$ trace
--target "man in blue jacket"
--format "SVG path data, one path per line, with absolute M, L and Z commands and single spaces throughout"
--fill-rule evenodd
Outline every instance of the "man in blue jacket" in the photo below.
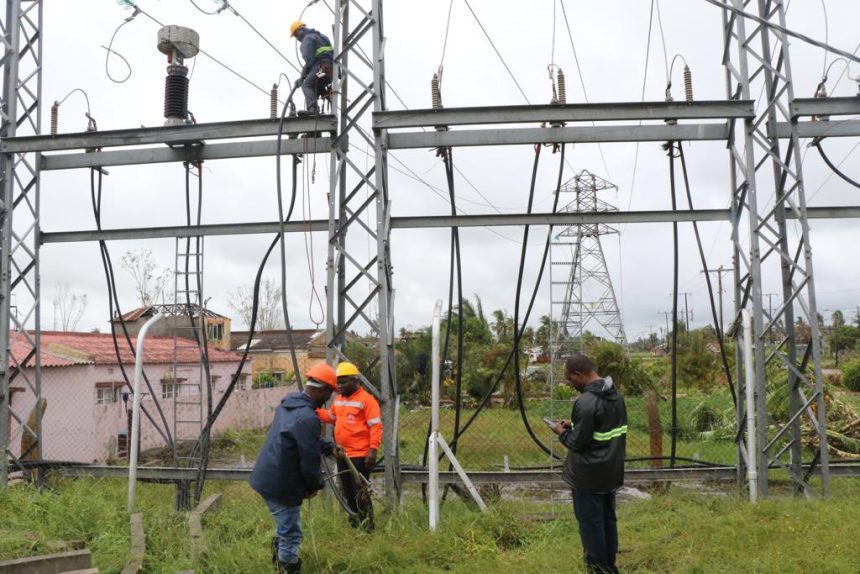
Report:
M 623 484 L 627 426 L 627 415 L 624 399 L 609 377 L 601 378 L 587 356 L 577 353 L 567 359 L 565 377 L 569 385 L 582 394 L 574 403 L 570 422 L 562 420 L 549 426 L 559 437 L 560 441 L 568 450 L 563 477 L 572 490 L 575 516 L 579 525 L 580 537 L 584 552 L 587 572 L 598 574 L 617 574 L 616 559 L 618 544 L 616 513 L 616 492 Z
M 329 39 L 319 31 L 309 28 L 303 23 L 295 20 L 290 27 L 291 34 L 300 44 L 300 52 L 305 63 L 299 77 L 294 84 L 295 88 L 301 87 L 306 101 L 306 112 L 300 112 L 299 115 L 314 115 L 319 113 L 317 99 L 321 95 L 320 88 L 325 86 L 332 81 L 333 48 Z
M 274 419 L 250 477 L 250 486 L 262 496 L 276 525 L 278 569 L 280 573 L 299 573 L 301 569 L 299 550 L 302 540 L 302 532 L 300 520 L 302 500 L 313 497 L 325 485 L 321 469 L 322 450 L 330 450 L 335 446 L 330 442 L 327 449 L 321 440 L 321 423 L 315 410 L 325 404 L 337 387 L 337 377 L 333 368 L 324 363 L 319 363 L 305 373 L 306 378 L 304 392 L 289 393 L 275 410 Z

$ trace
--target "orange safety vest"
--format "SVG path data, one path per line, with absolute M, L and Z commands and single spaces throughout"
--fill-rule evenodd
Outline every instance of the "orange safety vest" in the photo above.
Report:
M 357 391 L 348 397 L 338 395 L 329 409 L 317 408 L 317 414 L 322 422 L 335 425 L 334 435 L 336 444 L 341 445 L 349 458 L 365 457 L 370 449 L 378 449 L 382 441 L 383 427 L 379 402 L 367 391 L 361 386 Z

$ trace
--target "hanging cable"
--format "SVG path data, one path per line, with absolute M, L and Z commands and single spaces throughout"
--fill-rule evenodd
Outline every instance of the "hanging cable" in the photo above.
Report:
M 444 37 L 442 51 L 440 59 L 440 63 L 437 70 L 438 80 L 438 84 L 441 89 L 441 85 L 443 76 L 444 64 L 450 28 L 453 5 L 453 0 L 450 0 L 446 22 L 445 34 Z
M 105 73 L 110 80 L 115 83 L 123 83 L 129 79 L 132 74 L 132 69 L 127 59 L 118 52 L 112 49 L 115 38 L 121 28 L 133 20 L 134 20 L 137 15 L 142 12 L 136 5 L 132 4 L 133 9 L 133 13 L 119 24 L 113 33 L 108 46 L 101 45 L 101 47 L 106 50 L 105 63 Z M 114 54 L 122 60 L 128 69 L 126 77 L 120 80 L 115 79 L 110 73 L 109 68 L 109 59 L 111 54 Z
M 284 219 L 281 176 L 281 144 L 283 136 L 283 128 L 289 103 L 285 103 L 280 116 L 276 144 L 276 186 L 279 223 L 279 231 L 278 236 L 280 241 L 281 299 L 285 325 L 293 368 L 298 388 L 303 390 L 303 385 L 294 343 L 288 308 L 286 290 L 286 256 Z M 296 171 L 298 159 L 294 154 L 293 158 L 294 182 L 288 218 L 291 214 L 295 203 L 296 187 Z M 295 86 L 286 101 L 290 102 L 295 91 Z
M 461 428 L 459 435 L 453 437 L 451 444 L 455 443 L 466 431 L 489 402 L 492 395 L 497 389 L 514 356 L 515 352 L 512 348 L 489 390 L 485 394 L 480 401 L 475 411 Z M 527 324 L 532 312 L 542 280 L 551 246 L 553 226 L 551 224 L 548 229 L 543 252 L 534 288 L 530 297 L 529 303 L 523 316 L 523 325 Z M 518 345 L 524 331 L 514 328 L 514 345 Z M 552 213 L 556 213 L 560 195 L 556 190 L 555 198 L 553 204 Z M 564 152 L 564 145 L 561 150 Z
M 129 335 L 119 304 L 114 276 L 114 272 L 108 249 L 105 240 L 99 240 L 99 246 L 108 292 L 109 314 L 111 318 L 111 331 L 114 350 L 118 365 L 124 381 L 131 393 L 133 387 L 125 368 L 116 331 L 116 321 L 114 317 L 119 321 L 130 349 L 131 357 L 135 356 L 136 352 Z M 153 401 L 164 428 L 163 430 L 142 404 L 141 410 L 162 438 L 168 448 L 173 448 L 173 440 L 167 420 L 162 409 L 157 395 L 154 391 L 145 371 L 143 373 L 144 383 Z M 102 171 L 98 168 L 91 168 L 90 173 L 91 202 L 97 230 L 101 229 Z M 98 186 L 96 186 L 96 173 L 98 173 Z
M 671 434 L 670 468 L 674 468 L 676 461 L 676 455 L 678 431 L 677 414 L 677 382 L 678 306 L 679 256 L 678 227 L 677 221 L 673 221 L 673 279 L 672 302 L 672 338 L 671 361 Z M 673 212 L 677 212 L 677 204 L 675 183 L 674 142 L 667 142 L 667 150 L 669 159 L 671 203 Z
M 808 145 L 815 147 L 822 159 L 832 171 L 836 175 L 851 185 L 859 189 L 860 189 L 860 182 L 857 181 L 849 177 L 836 166 L 825 153 L 821 145 L 822 138 L 817 138 Z
M 713 287 L 708 269 L 707 259 L 704 250 L 697 222 L 693 221 L 693 229 L 706 283 L 714 327 L 720 352 L 721 360 L 733 403 L 733 405 L 737 406 L 737 396 L 725 347 L 724 336 L 720 325 Z M 687 200 L 690 211 L 694 210 L 688 172 L 682 145 L 679 141 L 677 145 Z

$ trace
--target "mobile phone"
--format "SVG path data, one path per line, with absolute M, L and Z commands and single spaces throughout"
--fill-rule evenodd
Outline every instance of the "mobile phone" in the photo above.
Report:
M 558 422 L 551 419 L 544 417 L 542 420 L 546 425 L 551 427 L 555 425 Z

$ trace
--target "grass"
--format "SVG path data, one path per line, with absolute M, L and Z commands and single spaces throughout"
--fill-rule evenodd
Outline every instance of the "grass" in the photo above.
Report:
M 754 573 L 857 572 L 853 539 L 860 525 L 860 483 L 847 479 L 835 480 L 833 496 L 827 500 L 770 499 L 754 506 L 728 495 L 708 494 L 675 488 L 652 499 L 618 504 L 621 546 L 618 563 L 625 573 L 675 572 L 682 573 L 750 572 Z M 369 535 L 349 529 L 342 513 L 327 508 L 319 497 L 304 505 L 305 541 L 301 552 L 308 572 L 333 573 L 377 573 L 496 572 L 541 573 L 549 571 L 581 572 L 578 533 L 567 502 L 555 504 L 557 519 L 537 521 L 525 518 L 527 513 L 548 508 L 547 502 L 537 504 L 522 500 L 495 502 L 486 516 L 453 499 L 443 505 L 440 529 L 434 536 L 427 532 L 427 513 L 418 498 L 407 498 L 404 512 L 391 515 L 378 506 L 378 531 Z M 0 491 L 0 560 L 55 550 L 51 540 L 81 540 L 93 551 L 95 565 L 104 573 L 120 572 L 129 548 L 124 481 L 84 479 L 53 481 L 53 490 L 39 491 L 26 485 Z M 189 556 L 186 517 L 172 510 L 173 487 L 143 483 L 138 491 L 147 535 L 146 572 L 174 572 L 184 569 L 210 573 L 272 573 L 268 554 L 272 525 L 261 499 L 243 483 L 210 483 L 206 490 L 224 492 L 222 509 L 204 518 L 204 538 L 207 550 L 197 562 Z

